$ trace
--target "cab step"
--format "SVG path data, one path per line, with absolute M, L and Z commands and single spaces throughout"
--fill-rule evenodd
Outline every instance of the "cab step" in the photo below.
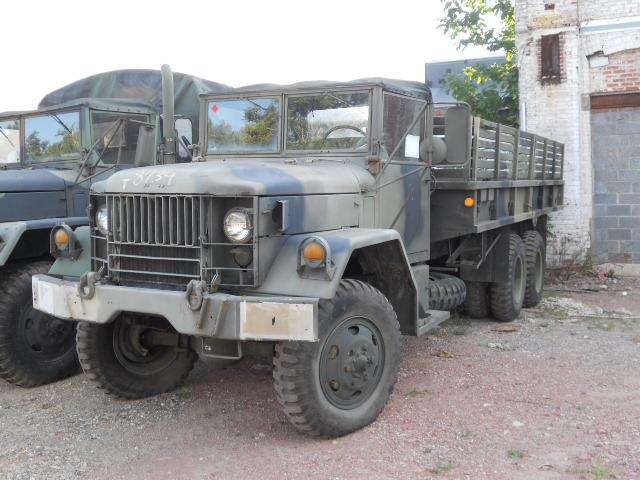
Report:
M 450 318 L 450 311 L 432 310 L 426 310 L 427 316 L 418 319 L 417 331 L 416 335 L 421 336 L 425 334 L 429 331 L 436 327 L 443 322 Z

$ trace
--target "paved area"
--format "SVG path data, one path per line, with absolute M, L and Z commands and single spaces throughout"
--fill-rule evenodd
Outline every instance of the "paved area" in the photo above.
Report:
M 555 286 L 538 309 L 524 311 L 513 325 L 473 320 L 459 315 L 425 337 L 404 339 L 404 362 L 395 393 L 379 420 L 361 431 L 336 440 L 313 440 L 300 435 L 290 426 L 278 408 L 272 392 L 269 363 L 253 359 L 223 366 L 201 361 L 184 387 L 165 395 L 139 401 L 123 401 L 106 396 L 83 375 L 28 391 L 0 382 L 0 478 L 32 479 L 163 479 L 220 479 L 229 478 L 294 479 L 439 479 L 640 479 L 640 281 L 606 281 Z

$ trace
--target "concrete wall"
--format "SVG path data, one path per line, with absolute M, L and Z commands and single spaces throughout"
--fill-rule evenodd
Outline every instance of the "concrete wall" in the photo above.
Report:
M 640 264 L 640 109 L 632 108 L 593 112 L 591 119 L 593 144 L 592 149 L 595 187 L 594 204 L 594 253 L 597 262 L 627 264 Z
M 634 27 L 632 15 L 640 15 L 640 0 L 515 0 L 517 39 L 519 55 L 522 126 L 527 130 L 559 140 L 566 144 L 565 191 L 565 208 L 551 218 L 556 238 L 549 243 L 550 261 L 561 262 L 571 260 L 580 261 L 588 254 L 595 255 L 594 196 L 594 171 L 592 159 L 592 113 L 590 107 L 590 95 L 602 92 L 623 92 L 640 91 L 640 25 Z M 560 34 L 561 74 L 559 79 L 552 81 L 542 81 L 540 71 L 540 37 L 551 34 Z M 609 157 L 602 157 L 601 163 L 612 159 L 611 167 L 620 160 L 617 153 Z M 615 30 L 626 19 L 627 28 Z

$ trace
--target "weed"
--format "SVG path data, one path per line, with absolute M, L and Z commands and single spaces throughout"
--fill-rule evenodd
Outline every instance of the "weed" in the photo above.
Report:
M 431 392 L 427 389 L 421 390 L 414 388 L 412 390 L 408 392 L 408 396 L 413 397 L 423 397 L 428 394 L 429 394 L 433 393 Z
M 591 468 L 579 467 L 574 467 L 567 470 L 567 473 L 572 474 L 585 476 L 590 476 L 594 480 L 605 480 L 611 478 L 615 478 L 614 472 L 604 464 L 604 461 L 602 455 L 597 455 L 594 460 Z
M 510 458 L 515 459 L 522 458 L 526 456 L 526 452 L 518 449 L 508 449 L 507 452 L 507 456 Z
M 434 474 L 440 474 L 445 473 L 455 468 L 455 465 L 449 462 L 447 462 L 439 465 L 430 471 Z
M 602 455 L 598 455 L 594 461 L 593 468 L 591 472 L 594 480 L 602 480 L 610 478 L 614 476 L 612 471 L 608 467 L 604 465 Z

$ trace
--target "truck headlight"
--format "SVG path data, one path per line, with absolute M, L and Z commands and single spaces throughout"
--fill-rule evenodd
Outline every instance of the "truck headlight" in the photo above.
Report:
M 97 211 L 95 217 L 95 223 L 97 228 L 102 235 L 107 236 L 108 232 L 108 210 L 106 206 L 101 206 Z
M 226 236 L 232 243 L 245 243 L 249 241 L 251 237 L 252 231 L 251 217 L 250 213 L 247 209 L 239 207 L 234 207 L 225 214 L 223 222 L 223 229 Z

